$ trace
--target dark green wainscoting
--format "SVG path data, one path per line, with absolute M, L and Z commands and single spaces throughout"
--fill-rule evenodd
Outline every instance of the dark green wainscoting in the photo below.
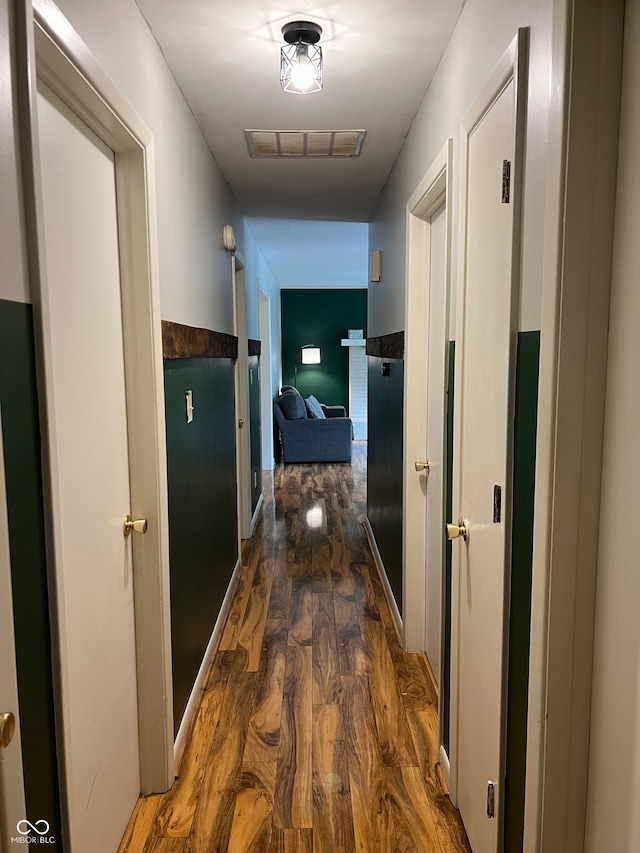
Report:
M 234 363 L 232 358 L 165 359 L 164 367 L 167 444 L 173 674 L 175 727 L 177 731 L 237 561 L 237 530 L 235 452 Z M 187 425 L 185 395 L 190 389 L 193 394 L 194 420 Z
M 442 667 L 439 710 L 442 721 L 442 741 L 448 756 L 450 753 L 450 706 L 451 672 L 451 626 L 452 604 L 452 541 L 445 541 L 445 571 L 443 587 Z M 448 348 L 446 419 L 446 433 L 445 437 L 446 459 L 445 504 L 445 517 L 447 521 L 453 519 L 453 466 L 454 444 L 454 402 L 455 380 L 455 341 L 450 341 Z
M 403 472 L 403 414 L 404 362 L 400 360 L 368 356 L 368 460 L 367 513 L 398 608 L 402 613 L 402 494 Z M 382 373 L 383 365 L 388 365 L 388 376 Z
M 504 849 L 510 853 L 518 853 L 523 850 L 524 806 L 530 636 L 534 505 L 540 335 L 539 331 L 519 332 L 516 371 L 516 390 L 514 436 L 514 479 L 509 640 L 505 809 L 505 838 Z
M 294 385 L 294 365 L 297 360 L 297 385 L 301 394 L 306 397 L 312 394 L 324 404 L 349 406 L 348 367 L 349 361 L 347 348 L 341 345 L 341 340 L 348 337 L 348 329 L 363 329 L 366 338 L 367 304 L 367 293 L 366 289 L 324 290 L 292 290 L 281 290 L 282 358 L 283 384 Z M 300 365 L 300 353 L 296 354 L 297 349 L 305 344 L 314 344 L 320 347 L 322 360 L 321 365 Z
M 57 842 L 48 845 L 48 850 L 62 851 L 60 809 L 54 717 L 53 687 L 42 486 L 41 452 L 34 351 L 32 305 L 0 300 L 0 392 L 7 498 L 21 732 L 27 813 L 26 817 L 33 823 L 42 819 L 47 821 Z
M 261 433 L 260 392 L 260 355 L 250 355 L 248 359 L 249 381 L 250 438 L 251 493 L 251 509 L 253 514 L 257 505 L 259 497 L 262 491 Z

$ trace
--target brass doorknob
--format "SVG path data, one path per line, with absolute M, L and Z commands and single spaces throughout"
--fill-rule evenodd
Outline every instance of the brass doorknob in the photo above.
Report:
M 9 712 L 0 714 L 0 749 L 6 749 L 11 742 L 15 731 L 15 718 L 12 712 Z
M 429 473 L 430 469 L 430 461 L 431 460 L 427 459 L 423 461 L 416 461 L 414 464 L 416 473 L 417 472 L 427 471 L 425 472 Z
M 469 541 L 469 524 L 467 520 L 462 517 L 460 517 L 457 524 L 446 524 L 446 532 L 447 538 L 449 541 L 462 537 L 466 543 Z
M 123 532 L 125 537 L 128 537 L 132 532 L 140 534 L 146 534 L 148 527 L 148 522 L 146 518 L 133 520 L 128 513 L 123 520 Z

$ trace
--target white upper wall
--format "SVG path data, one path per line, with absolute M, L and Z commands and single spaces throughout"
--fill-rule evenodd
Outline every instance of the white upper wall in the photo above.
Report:
M 163 319 L 233 334 L 231 265 L 221 239 L 222 225 L 233 223 L 236 210 L 234 197 L 223 178 L 185 101 L 151 33 L 134 0 L 104 0 L 97 4 L 84 0 L 58 0 L 58 6 L 96 57 L 99 62 L 153 133 L 155 146 L 161 310 Z
M 369 287 L 369 336 L 379 336 L 404 329 L 405 253 L 405 211 L 407 202 L 448 138 L 454 138 L 453 227 L 452 275 L 455 282 L 457 275 L 457 235 L 459 131 L 461 119 L 520 27 L 530 27 L 530 54 L 522 258 L 523 270 L 520 329 L 540 329 L 544 211 L 545 203 L 547 130 L 551 64 L 552 0 L 468 0 L 394 168 L 370 223 L 370 249 L 383 251 L 381 282 Z
M 636 279 L 640 262 L 640 166 L 637 155 L 640 144 L 640 0 L 627 0 L 625 10 L 625 38 L 611 299 L 599 541 L 589 775 L 585 852 L 596 853 L 607 850 L 623 853 L 640 850 L 640 638 L 638 606 L 640 599 L 640 574 L 633 536 L 633 524 L 640 514 L 640 453 L 636 442 L 640 429 L 640 388 L 637 378 L 640 365 L 640 290 Z
M 0 298 L 20 302 L 29 302 L 26 258 L 24 249 L 22 208 L 19 193 L 14 117 L 13 89 L 11 77 L 11 60 L 8 0 L 0 0 L 0 206 Z
M 279 286 L 256 241 L 251 229 L 251 220 L 246 219 L 243 224 L 246 271 L 247 311 L 248 337 L 262 340 L 261 364 L 261 386 L 267 385 L 270 397 L 268 407 L 261 407 L 262 427 L 262 460 L 263 468 L 272 470 L 274 457 L 274 443 L 273 420 L 271 401 L 281 386 L 282 367 L 281 362 L 281 315 Z M 269 338 L 270 348 L 266 347 L 267 342 L 260 333 L 258 309 L 260 290 L 269 301 Z
M 252 232 L 249 219 L 243 222 L 243 237 L 244 251 L 242 259 L 246 265 L 247 319 L 248 338 L 259 339 L 258 294 L 258 288 L 270 299 L 272 327 L 276 321 L 279 326 L 272 332 L 277 331 L 277 340 L 273 343 L 279 347 L 280 337 L 280 305 L 279 286 Z
M 276 219 L 249 217 L 248 223 L 280 288 L 335 288 L 339 289 L 366 288 L 368 284 L 368 227 L 366 223 Z

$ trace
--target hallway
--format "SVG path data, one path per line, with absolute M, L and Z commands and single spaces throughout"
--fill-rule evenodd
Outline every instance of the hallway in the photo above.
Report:
M 240 580 L 202 696 L 202 703 L 176 784 L 169 793 L 140 800 L 118 853 L 200 853 L 218 851 L 269 853 L 432 851 L 443 853 L 470 850 L 458 814 L 444 795 L 437 760 L 437 699 L 423 658 L 403 653 L 361 523 L 366 507 L 366 444 L 355 442 L 353 465 L 294 465 L 277 467 L 273 483 L 266 483 L 264 508 L 253 538 L 245 543 Z

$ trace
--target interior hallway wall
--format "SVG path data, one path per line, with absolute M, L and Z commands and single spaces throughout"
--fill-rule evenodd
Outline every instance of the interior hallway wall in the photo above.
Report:
M 640 0 L 626 0 L 623 75 L 609 337 L 596 606 L 593 685 L 585 853 L 601 853 L 604 849 L 626 853 L 640 849 L 640 664 L 640 622 L 637 615 L 640 598 L 640 576 L 633 536 L 635 519 L 640 515 L 640 453 L 636 442 L 640 431 L 640 388 L 637 378 L 640 367 L 640 292 L 637 273 L 640 263 L 640 165 L 636 154 L 640 145 Z
M 366 338 L 367 289 L 288 289 L 281 290 L 282 334 L 282 358 L 283 384 L 294 385 L 296 365 L 297 369 L 297 387 L 304 398 L 312 394 L 320 401 L 328 405 L 343 405 L 349 415 L 349 357 L 348 348 L 341 345 L 342 338 L 348 338 L 348 329 L 362 329 Z M 309 342 L 321 348 L 321 365 L 302 365 L 299 348 Z
M 255 240 L 249 224 L 244 220 L 242 224 L 243 233 L 244 259 L 246 264 L 247 322 L 249 338 L 260 339 L 259 312 L 259 289 L 269 298 L 269 324 L 271 347 L 268 351 L 263 340 L 260 360 L 261 382 L 265 382 L 265 373 L 269 374 L 272 397 L 276 395 L 282 383 L 280 289 Z M 274 433 L 273 416 L 270 403 L 268 408 L 261 408 L 262 422 L 262 464 L 264 469 L 272 471 L 274 464 Z
M 467 0 L 455 29 L 370 221 L 369 249 L 382 251 L 382 278 L 369 287 L 368 336 L 382 336 L 400 332 L 404 329 L 406 228 L 405 222 L 407 202 L 448 138 L 454 138 L 454 151 L 451 200 L 453 211 L 452 256 L 452 281 L 457 282 L 458 204 L 461 180 L 458 173 L 460 121 L 520 27 L 529 27 L 529 74 L 524 187 L 522 260 L 522 287 L 520 303 L 520 330 L 539 330 L 541 314 L 543 242 L 552 40 L 553 0 Z M 390 435 L 388 425 L 398 420 L 387 416 L 384 422 L 374 416 L 382 407 L 372 400 L 369 438 L 378 442 L 397 441 L 397 430 Z M 393 482 L 403 477 L 401 459 L 396 467 L 370 473 L 381 485 L 380 495 L 393 495 Z M 371 519 L 384 512 L 401 526 L 393 540 L 401 543 L 402 503 L 394 507 L 375 503 L 370 496 L 368 513 Z M 401 552 L 393 556 L 393 562 L 401 562 Z
M 222 226 L 233 222 L 236 215 L 235 201 L 157 44 L 134 0 L 108 0 L 95 4 L 80 0 L 59 0 L 58 5 L 117 86 L 154 134 L 157 195 L 158 234 L 162 319 L 233 334 L 233 319 L 229 256 L 222 246 Z
M 368 516 L 392 591 L 401 616 L 403 605 L 402 536 L 402 485 L 404 360 L 386 357 L 368 356 L 368 423 L 367 488 Z
M 232 358 L 183 358 L 164 360 L 166 426 L 167 430 L 167 469 L 169 488 L 171 607 L 174 719 L 174 731 L 178 729 L 232 575 L 237 555 L 236 476 L 233 461 L 235 450 L 234 367 Z M 192 390 L 194 406 L 193 419 L 189 424 L 185 416 L 185 393 Z
M 457 281 L 457 235 L 459 188 L 458 172 L 460 120 L 521 26 L 528 27 L 530 44 L 525 181 L 524 186 L 521 317 L 520 330 L 538 329 L 540 325 L 542 282 L 542 246 L 546 181 L 547 137 L 552 40 L 553 0 L 467 0 L 459 20 L 394 167 L 370 222 L 370 248 L 383 251 L 382 277 L 380 283 L 370 285 L 369 334 L 379 336 L 404 329 L 405 249 L 405 212 L 407 201 L 448 138 L 454 139 L 453 191 L 452 280 Z

